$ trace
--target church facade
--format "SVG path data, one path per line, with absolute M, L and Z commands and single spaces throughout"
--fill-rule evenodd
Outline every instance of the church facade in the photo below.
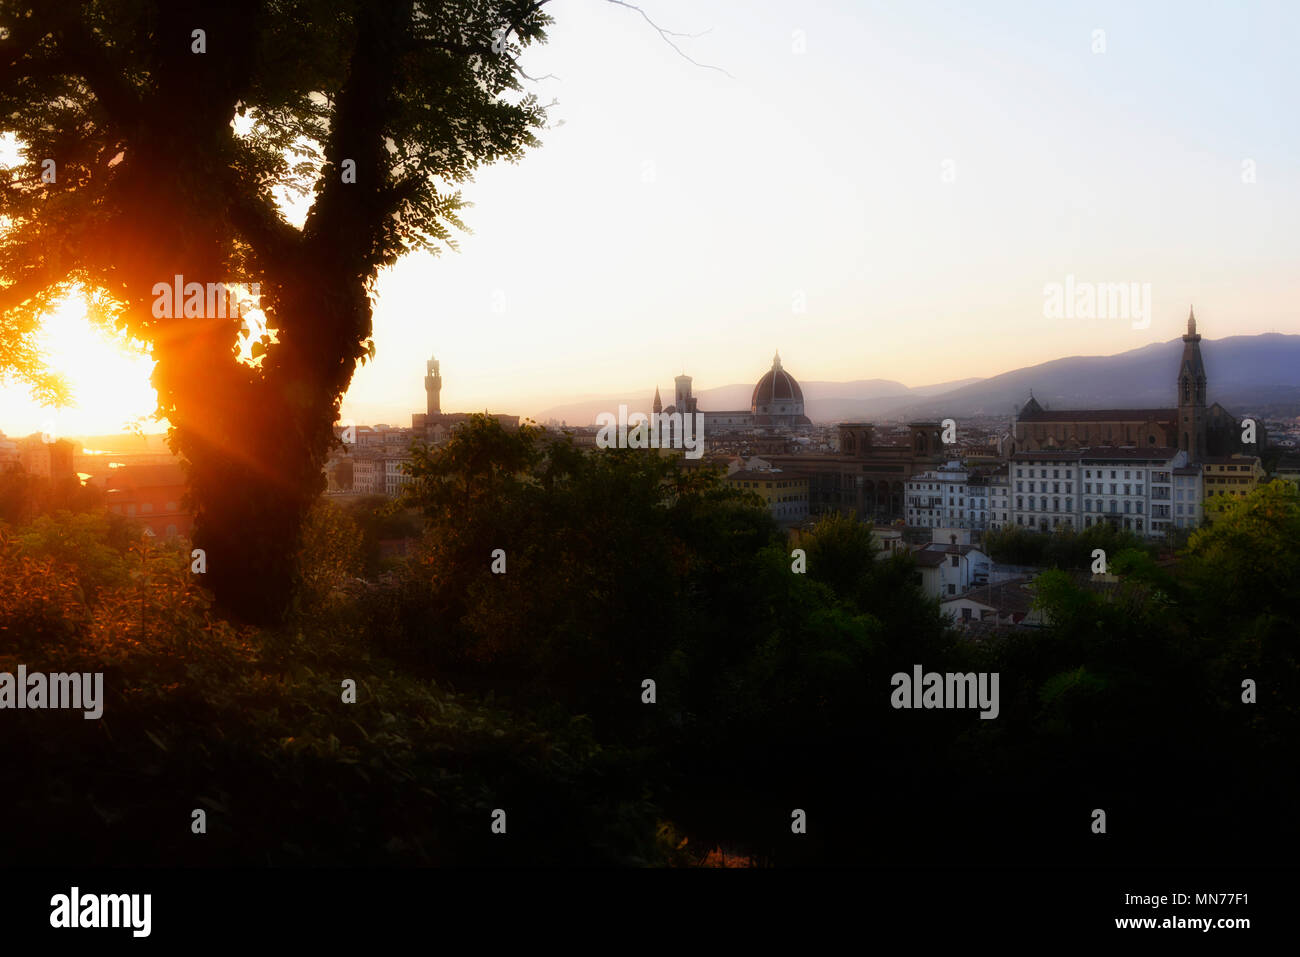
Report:
M 1010 453 L 1107 447 L 1174 448 L 1187 453 L 1188 462 L 1200 462 L 1207 458 L 1238 453 L 1257 454 L 1264 441 L 1261 422 L 1257 426 L 1255 443 L 1243 444 L 1241 422 L 1218 403 L 1207 404 L 1207 375 L 1193 312 L 1189 314 L 1187 334 L 1182 337 L 1184 346 L 1176 381 L 1177 407 L 1157 409 L 1047 410 L 1031 396 L 1015 417 Z

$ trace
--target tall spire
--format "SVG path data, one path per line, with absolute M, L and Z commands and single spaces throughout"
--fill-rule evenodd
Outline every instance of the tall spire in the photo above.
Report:
M 781 362 L 779 354 L 779 350 L 777 350 L 774 356 L 773 366 L 773 370 L 781 370 Z
M 662 413 L 662 404 L 659 389 L 656 384 L 652 407 L 652 411 L 655 413 Z
M 1186 452 L 1190 463 L 1198 462 L 1207 452 L 1207 424 L 1206 411 L 1207 375 L 1200 348 L 1201 336 L 1197 333 L 1194 312 L 1189 310 L 1188 333 L 1183 337 L 1184 347 L 1178 381 L 1178 419 L 1177 428 L 1178 448 Z

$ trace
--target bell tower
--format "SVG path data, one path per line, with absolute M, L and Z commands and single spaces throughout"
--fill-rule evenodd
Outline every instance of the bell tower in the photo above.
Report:
M 1184 348 L 1180 367 L 1178 385 L 1178 449 L 1187 452 L 1189 462 L 1198 462 L 1207 453 L 1206 372 L 1200 350 L 1201 337 L 1197 332 L 1193 309 L 1189 314 L 1187 334 L 1183 336 Z
M 440 405 L 440 393 L 442 382 L 440 371 L 440 362 L 432 357 L 426 363 L 426 374 L 424 381 L 427 403 L 427 414 L 430 420 L 441 414 Z

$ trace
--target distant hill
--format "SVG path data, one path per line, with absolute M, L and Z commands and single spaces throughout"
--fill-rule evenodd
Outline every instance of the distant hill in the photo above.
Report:
M 909 399 L 922 399 L 980 381 L 977 377 L 913 388 L 892 380 L 874 379 L 845 382 L 799 381 L 804 394 L 807 414 L 815 421 L 841 421 L 871 414 Z M 619 404 L 626 404 L 630 411 L 648 411 L 653 394 L 653 390 L 648 394 L 614 396 L 590 398 L 545 409 L 534 417 L 539 421 L 555 418 L 573 425 L 593 424 L 599 412 L 616 412 Z M 708 411 L 745 410 L 751 408 L 753 383 L 720 386 L 695 392 L 701 408 Z M 661 388 L 661 397 L 666 407 L 674 402 L 671 382 Z
M 1058 359 L 993 376 L 911 388 L 893 380 L 871 379 L 846 382 L 802 381 L 807 415 L 816 423 L 830 423 L 851 420 L 883 421 L 986 415 L 1009 416 L 1022 405 L 1031 391 L 1042 405 L 1056 409 L 1083 408 L 1168 408 L 1176 405 L 1175 382 L 1183 345 L 1180 338 L 1109 356 L 1080 356 Z M 1300 415 L 1300 335 L 1268 334 L 1202 340 L 1202 351 L 1208 374 L 1208 399 L 1238 414 Z M 540 422 L 552 417 L 576 425 L 593 423 L 599 411 L 616 411 L 621 401 L 632 411 L 649 411 L 651 393 L 592 399 L 549 408 L 536 417 Z M 753 384 L 734 384 L 696 391 L 702 409 L 710 411 L 749 409 Z M 665 405 L 673 402 L 671 382 L 660 391 Z
M 891 405 L 883 414 L 897 419 L 984 415 L 1008 415 L 1023 404 L 1031 390 L 1041 405 L 1055 409 L 1172 407 L 1176 405 L 1176 378 L 1183 347 L 1181 338 L 1110 356 L 1074 357 L 1055 360 L 993 376 L 922 401 L 906 401 Z M 1208 377 L 1208 401 L 1219 402 L 1235 413 L 1271 411 L 1283 415 L 1288 408 L 1300 410 L 1300 335 L 1268 334 L 1202 340 L 1201 346 Z

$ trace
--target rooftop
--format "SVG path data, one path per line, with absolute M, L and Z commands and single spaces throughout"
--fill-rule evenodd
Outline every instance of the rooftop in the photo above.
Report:
M 1019 422 L 1068 422 L 1157 421 L 1176 420 L 1177 409 L 1165 409 L 1120 409 L 1036 410 L 1022 411 L 1018 418 Z

